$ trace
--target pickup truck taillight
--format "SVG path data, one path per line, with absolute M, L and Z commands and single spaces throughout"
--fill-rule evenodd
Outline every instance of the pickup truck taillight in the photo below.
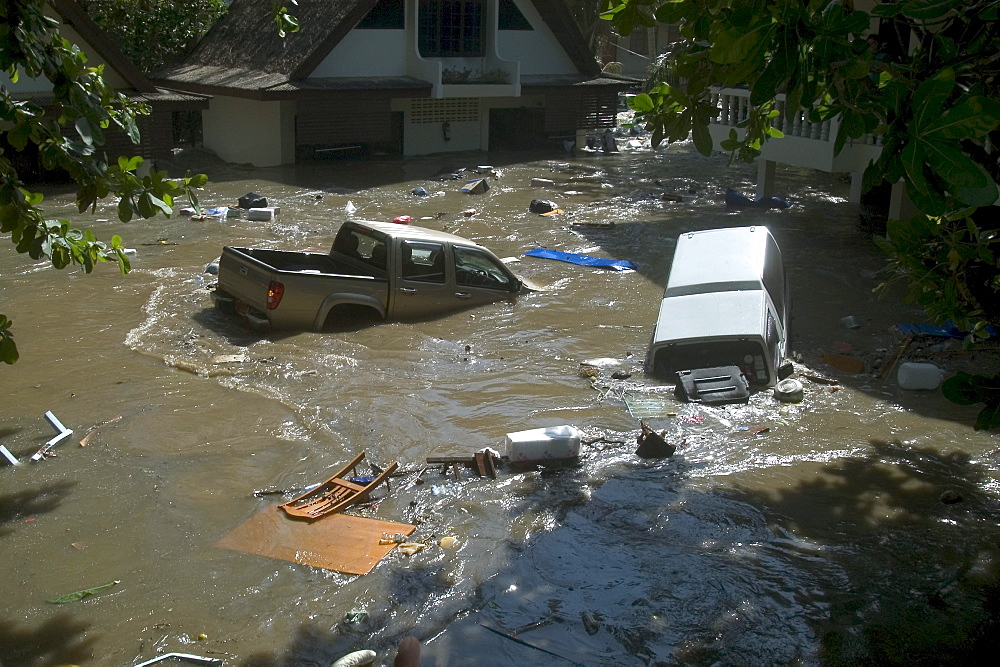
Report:
M 266 307 L 268 309 L 274 309 L 278 307 L 282 298 L 284 291 L 284 287 L 283 283 L 275 281 L 270 281 L 268 288 Z

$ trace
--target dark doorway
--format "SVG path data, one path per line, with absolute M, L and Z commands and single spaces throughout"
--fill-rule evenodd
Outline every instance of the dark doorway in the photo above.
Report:
M 488 149 L 492 151 L 507 150 L 527 150 L 541 145 L 544 141 L 544 109 L 526 108 L 496 108 L 490 110 L 489 121 L 489 132 Z

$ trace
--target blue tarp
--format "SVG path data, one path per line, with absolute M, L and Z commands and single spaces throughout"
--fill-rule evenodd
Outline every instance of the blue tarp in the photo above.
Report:
M 528 256 L 552 259 L 585 266 L 591 266 L 606 267 L 618 270 L 636 270 L 636 266 L 633 262 L 626 260 L 620 260 L 606 259 L 543 248 L 537 248 L 524 253 Z
M 904 334 L 919 334 L 947 338 L 963 338 L 969 334 L 958 329 L 950 320 L 943 325 L 931 325 L 904 323 L 895 325 Z M 993 327 L 987 327 L 986 332 L 992 337 L 997 334 Z

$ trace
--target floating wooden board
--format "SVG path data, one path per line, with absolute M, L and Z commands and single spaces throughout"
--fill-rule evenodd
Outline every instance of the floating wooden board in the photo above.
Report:
M 244 522 L 217 543 L 219 547 L 350 574 L 362 575 L 370 572 L 379 561 L 395 548 L 395 544 L 378 544 L 384 533 L 410 535 L 415 531 L 416 526 L 344 514 L 333 514 L 316 521 L 305 522 L 287 517 L 277 506 L 270 506 Z

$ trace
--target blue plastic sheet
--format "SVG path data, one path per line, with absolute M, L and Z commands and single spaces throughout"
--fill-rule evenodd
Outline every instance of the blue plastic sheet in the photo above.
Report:
M 947 338 L 964 338 L 969 333 L 959 330 L 950 320 L 943 325 L 929 325 L 923 324 L 901 323 L 896 325 L 899 330 L 904 334 L 921 334 L 931 336 Z M 990 338 L 995 336 L 997 331 L 992 327 L 987 327 L 986 331 Z
M 537 248 L 524 253 L 528 256 L 552 259 L 585 266 L 594 266 L 611 268 L 617 270 L 636 270 L 637 266 L 633 262 L 626 260 L 617 260 L 600 258 L 584 255 L 564 252 L 545 248 Z

